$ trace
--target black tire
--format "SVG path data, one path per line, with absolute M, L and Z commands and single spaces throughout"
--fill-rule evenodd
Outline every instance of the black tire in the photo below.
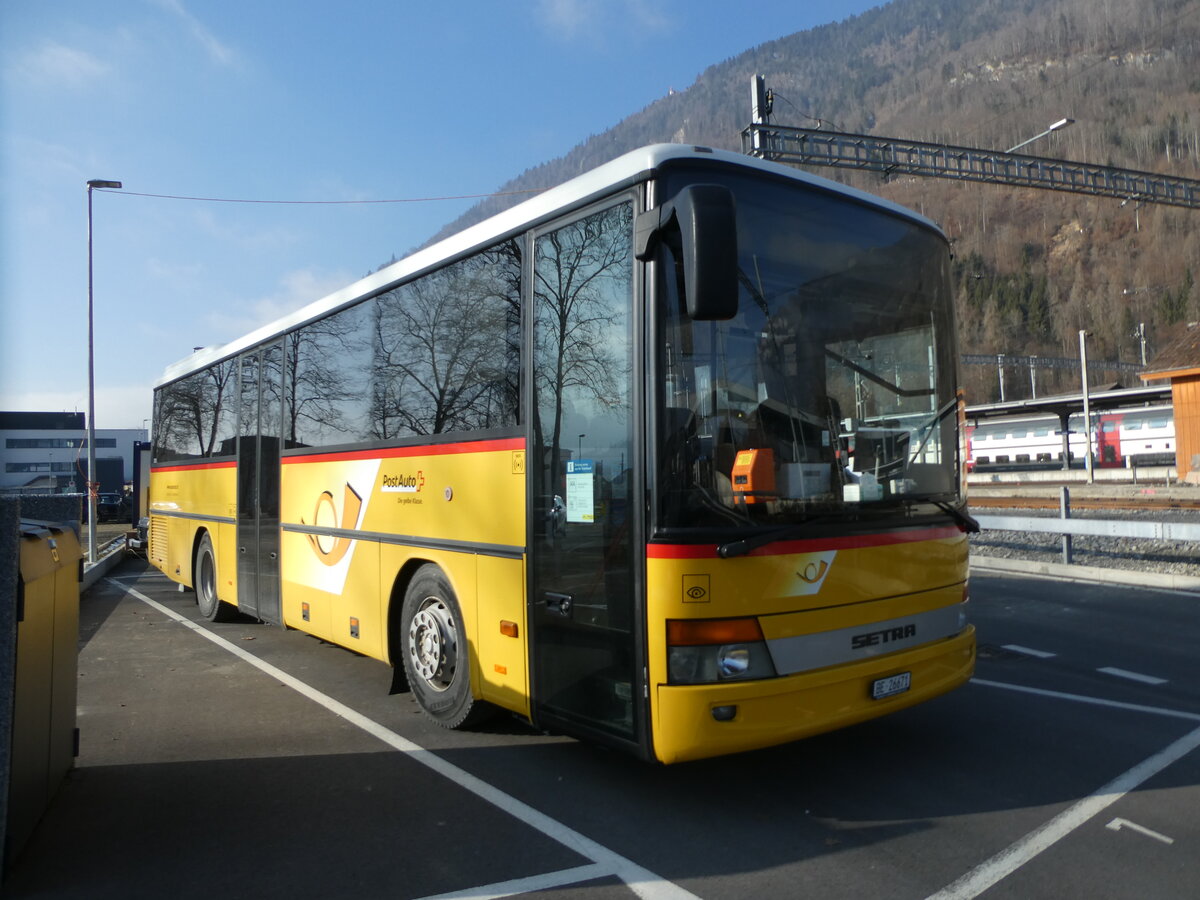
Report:
M 494 712 L 494 707 L 473 697 L 470 681 L 470 660 L 462 616 L 456 598 L 444 574 L 436 565 L 426 565 L 417 571 L 406 591 L 401 612 L 399 641 L 404 670 L 410 687 L 422 711 L 439 725 L 449 729 L 461 728 L 480 722 Z
M 197 550 L 193 574 L 194 588 L 201 618 L 215 622 L 228 621 L 234 617 L 236 611 L 219 599 L 218 592 L 219 581 L 216 560 L 210 536 L 205 532 Z

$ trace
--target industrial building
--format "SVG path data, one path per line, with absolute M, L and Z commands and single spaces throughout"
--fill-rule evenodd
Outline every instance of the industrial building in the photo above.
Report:
M 86 418 L 83 413 L 60 412 L 0 411 L 0 493 L 48 493 L 83 492 L 87 479 L 87 437 Z M 97 474 L 101 492 L 122 493 L 125 485 L 133 480 L 134 443 L 148 441 L 147 429 L 97 429 L 95 451 Z

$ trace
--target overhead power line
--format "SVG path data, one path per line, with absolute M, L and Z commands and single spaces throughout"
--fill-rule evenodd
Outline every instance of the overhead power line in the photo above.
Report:
M 225 198 L 173 195 L 158 194 L 120 190 L 103 190 L 103 192 L 142 197 L 182 201 L 252 204 L 310 205 L 338 205 L 416 203 L 477 199 L 539 193 L 545 189 L 538 188 L 464 195 L 458 195 L 412 198 L 349 200 L 302 200 Z

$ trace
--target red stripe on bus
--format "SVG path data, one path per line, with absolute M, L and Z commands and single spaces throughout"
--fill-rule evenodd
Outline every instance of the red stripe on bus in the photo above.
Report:
M 383 449 L 373 449 L 282 457 L 282 464 L 347 461 L 370 459 L 387 459 L 426 456 L 450 455 L 524 449 L 524 438 L 510 438 Z
M 897 532 L 784 541 L 772 543 L 751 551 L 747 556 L 771 556 L 894 545 L 922 541 L 946 539 L 960 536 L 964 533 L 954 525 L 927 529 L 916 529 Z M 647 544 L 647 557 L 653 559 L 700 559 L 717 557 L 717 545 Z
M 155 473 L 198 470 L 205 469 L 236 468 L 236 461 L 232 460 L 227 461 L 189 464 L 182 464 L 162 466 L 152 466 L 151 471 Z

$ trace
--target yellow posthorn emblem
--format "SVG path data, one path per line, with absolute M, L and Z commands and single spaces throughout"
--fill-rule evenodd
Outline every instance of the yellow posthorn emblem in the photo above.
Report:
M 828 569 L 829 565 L 827 561 L 822 559 L 822 560 L 810 562 L 805 566 L 803 570 L 797 572 L 798 577 L 810 584 L 818 583 L 822 580 Z
M 363 504 L 361 498 L 347 482 L 345 486 L 343 506 L 340 517 L 331 491 L 325 491 L 318 497 L 313 517 L 313 525 L 342 529 L 352 529 L 357 525 L 359 514 Z M 309 534 L 305 536 L 318 559 L 327 566 L 334 566 L 345 556 L 353 543 L 352 539 L 343 535 Z M 301 517 L 301 524 L 307 524 Z

